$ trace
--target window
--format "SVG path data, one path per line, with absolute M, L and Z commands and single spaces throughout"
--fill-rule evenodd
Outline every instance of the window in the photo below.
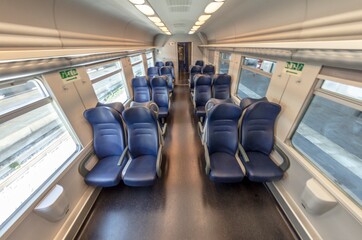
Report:
M 249 58 L 245 57 L 242 65 L 241 70 L 237 92 L 238 97 L 243 98 L 247 97 L 256 98 L 260 98 L 265 97 L 270 81 L 273 72 L 275 68 L 275 62 L 266 60 L 260 59 Z
M 362 87 L 353 86 L 326 79 L 319 79 L 319 87 L 315 91 L 310 103 L 294 133 L 291 139 L 292 145 L 338 187 L 360 206 L 362 206 L 362 105 Z
M 133 71 L 134 77 L 139 76 L 145 76 L 145 71 L 143 62 L 142 57 L 142 55 L 136 55 L 138 56 L 134 56 L 130 57 L 130 61 L 132 65 L 132 69 Z
M 129 99 L 129 95 L 123 71 L 120 62 L 116 61 L 118 62 L 114 62 L 96 66 L 87 69 L 87 73 L 91 81 L 99 102 L 103 103 L 120 102 L 125 103 Z
M 148 68 L 153 67 L 154 67 L 154 63 L 153 56 L 152 52 L 147 52 L 146 54 L 147 64 Z
M 19 80 L 9 83 L 0 83 L 0 187 L 0 229 L 4 226 L 12 216 L 16 214 L 40 189 L 67 162 L 74 158 L 81 148 L 79 143 L 72 131 L 71 131 L 59 109 L 44 86 L 39 77 L 25 80 Z
M 219 57 L 219 73 L 222 74 L 228 74 L 229 66 L 231 57 L 231 53 L 224 52 L 220 52 Z
M 210 49 L 208 57 L 208 61 L 210 64 L 214 64 L 214 59 L 215 51 L 211 50 Z

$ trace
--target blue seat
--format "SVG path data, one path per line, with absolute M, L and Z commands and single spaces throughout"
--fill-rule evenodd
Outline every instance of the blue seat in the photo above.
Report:
M 169 66 L 174 67 L 174 65 L 172 61 L 166 61 L 165 64 L 165 66 Z
M 240 107 L 242 110 L 243 111 L 251 105 L 255 103 L 260 101 L 264 101 L 268 102 L 268 99 L 265 97 L 257 99 L 251 98 L 243 98 L 240 102 Z
M 205 74 L 210 75 L 212 78 L 215 73 L 215 67 L 213 65 L 207 64 L 209 65 L 205 65 L 202 69 L 202 73 Z
M 140 76 L 132 79 L 133 98 L 134 101 L 137 102 L 146 102 L 150 101 L 150 91 L 146 77 L 142 76 Z
M 152 79 L 151 78 L 152 97 L 152 101 L 156 103 L 159 109 L 158 112 L 158 117 L 159 119 L 163 119 L 167 118 L 168 114 L 169 106 L 169 98 L 167 84 L 167 77 L 163 76 L 159 76 Z
M 113 109 L 119 113 L 119 114 L 123 114 L 122 113 L 124 110 L 125 109 L 123 104 L 121 102 L 105 103 L 98 102 L 96 106 L 97 107 L 108 107 Z
M 267 182 L 279 180 L 283 177 L 284 171 L 286 171 L 289 166 L 289 159 L 278 147 L 274 145 L 274 125 L 277 117 L 281 110 L 280 105 L 266 101 L 261 101 L 259 100 L 246 107 L 241 124 L 240 143 L 239 148 L 241 153 L 240 157 L 245 167 L 247 176 L 250 181 L 259 182 Z M 279 166 L 271 160 L 269 156 L 273 149 L 274 148 L 283 158 L 284 162 Z
M 202 70 L 202 68 L 203 67 L 195 65 L 197 66 L 192 66 L 190 70 L 190 74 L 189 81 L 190 90 L 193 91 L 194 89 L 194 76 L 197 74 L 201 74 Z
M 163 67 L 164 65 L 165 64 L 161 61 L 156 61 L 155 66 L 159 68 Z
M 159 131 L 157 118 L 152 110 L 148 108 L 140 106 L 126 109 L 123 113 L 123 118 L 127 126 L 128 132 L 128 150 L 131 157 L 125 168 L 123 175 L 123 180 L 126 185 L 131 186 L 149 186 L 153 185 L 158 177 L 161 177 L 161 152 L 162 148 Z
M 158 67 L 149 67 L 147 70 L 147 75 L 149 79 L 151 79 L 156 76 L 159 76 L 159 71 Z
M 163 76 L 167 76 L 167 86 L 169 91 L 172 92 L 174 87 L 173 84 L 174 86 L 173 82 L 174 78 L 173 73 L 173 68 L 168 66 L 165 66 L 160 68 L 160 75 Z
M 231 93 L 230 95 L 231 89 L 231 76 L 226 74 L 216 74 L 218 75 L 214 75 L 213 79 L 212 88 L 212 94 L 214 98 L 219 99 L 227 99 L 231 97 Z
M 202 60 L 197 60 L 195 63 L 195 65 L 202 67 L 204 66 L 204 61 Z
M 199 119 L 203 120 L 206 114 L 205 107 L 205 106 L 207 102 L 211 97 L 211 77 L 208 75 L 197 75 L 197 77 L 195 80 L 194 101 L 194 106 L 196 115 Z
M 205 128 L 205 134 L 206 134 L 204 146 L 206 165 L 206 172 L 212 181 L 226 183 L 242 181 L 245 175 L 240 161 L 236 157 L 238 149 L 238 124 L 242 111 L 238 106 L 232 103 L 221 103 L 208 110 Z
M 93 130 L 93 144 L 95 153 L 99 160 L 96 164 L 85 176 L 85 182 L 90 185 L 104 187 L 109 187 L 118 185 L 122 178 L 122 171 L 128 158 L 124 153 L 126 147 L 125 140 L 125 136 L 121 118 L 119 113 L 110 107 L 100 106 L 98 107 L 86 110 L 83 115 L 91 125 Z

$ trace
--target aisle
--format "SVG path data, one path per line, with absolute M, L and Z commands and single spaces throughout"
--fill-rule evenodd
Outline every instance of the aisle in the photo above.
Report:
M 238 184 L 215 184 L 208 179 L 204 172 L 203 148 L 196 131 L 188 87 L 179 85 L 175 90 L 171 111 L 168 121 L 168 132 L 165 140 L 163 177 L 153 187 L 143 188 L 133 188 L 122 185 L 113 188 L 103 189 L 78 239 L 130 239 L 134 240 L 143 239 L 171 240 L 186 239 L 212 239 L 293 239 L 293 236 L 278 211 L 274 200 L 262 184 L 251 183 L 245 180 Z

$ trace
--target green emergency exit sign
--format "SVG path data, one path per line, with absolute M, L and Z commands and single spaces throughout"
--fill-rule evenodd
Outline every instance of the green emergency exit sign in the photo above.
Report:
M 80 80 L 80 77 L 76 69 L 74 68 L 65 70 L 59 72 L 60 76 L 63 81 L 64 85 L 65 84 L 75 81 Z
M 302 70 L 303 72 L 304 64 L 305 63 L 293 62 L 289 62 L 288 60 L 287 65 L 286 67 L 285 67 L 283 72 L 290 75 L 297 76 L 301 76 Z

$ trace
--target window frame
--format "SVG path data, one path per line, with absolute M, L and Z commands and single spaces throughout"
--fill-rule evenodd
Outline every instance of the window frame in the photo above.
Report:
M 1 224 L 0 237 L 7 233 L 8 230 L 11 229 L 12 225 L 21 220 L 23 216 L 31 213 L 33 209 L 40 199 L 46 195 L 48 191 L 56 185 L 60 178 L 79 158 L 83 154 L 85 149 L 73 128 L 72 127 L 65 114 L 56 100 L 52 91 L 48 85 L 45 79 L 42 75 L 36 75 L 34 76 L 29 76 L 22 78 L 16 78 L 12 80 L 0 81 L 0 86 L 9 85 L 11 86 L 25 83 L 30 80 L 34 80 L 46 95 L 41 99 L 35 101 L 0 115 L 0 124 L 4 123 L 47 105 L 49 105 L 56 114 L 59 120 L 75 144 L 75 151 L 48 176 L 42 182 L 16 209 Z M 11 179 L 16 179 L 24 174 L 29 168 L 20 168 L 18 172 L 6 179 L 3 184 L 10 184 L 15 181 Z
M 134 67 L 135 66 L 141 64 L 143 69 L 143 75 L 139 75 L 142 76 L 146 76 L 146 72 L 143 61 L 142 54 L 140 53 L 141 54 L 129 56 L 129 60 L 131 65 L 133 76 L 133 77 L 137 77 L 136 76 L 133 69 Z M 133 62 L 132 63 L 131 58 L 135 56 L 140 56 L 140 60 L 135 62 Z
M 232 53 L 233 52 L 227 51 L 219 51 L 219 57 L 218 66 L 218 70 L 219 74 L 223 74 L 220 71 L 221 62 L 222 60 L 225 61 L 225 59 L 221 58 L 222 54 L 230 54 L 230 59 L 226 60 L 228 61 L 228 69 L 226 74 L 229 74 L 230 66 L 231 59 Z
M 152 67 L 156 66 L 153 64 L 155 64 L 154 60 L 153 53 L 151 50 L 150 52 L 146 52 L 145 54 L 146 58 L 147 68 Z M 153 63 L 152 66 L 149 66 L 148 62 L 151 58 Z M 147 54 L 151 54 L 151 57 L 147 57 Z

